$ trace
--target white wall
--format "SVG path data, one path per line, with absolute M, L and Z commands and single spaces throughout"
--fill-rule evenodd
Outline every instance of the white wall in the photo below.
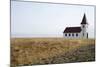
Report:
M 80 35 L 82 39 L 83 38 L 87 38 L 87 33 L 89 32 L 84 32 L 84 36 L 83 37 L 83 33 L 82 31 Z M 89 34 L 88 33 L 88 35 L 89 35 Z
M 87 38 L 87 33 L 88 33 L 87 28 L 88 30 L 88 25 L 86 24 L 83 24 L 82 26 L 81 24 L 81 30 L 82 28 L 81 34 L 81 38 Z M 84 27 L 83 29 L 83 25 L 84 25 Z M 84 32 L 84 37 L 83 35 Z M 88 35 L 89 35 L 90 34 L 88 34 Z

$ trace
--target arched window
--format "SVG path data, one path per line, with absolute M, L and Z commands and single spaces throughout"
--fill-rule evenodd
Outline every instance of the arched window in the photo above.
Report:
M 74 33 L 71 35 L 74 36 Z
M 67 36 L 67 33 L 64 35 Z
M 76 35 L 77 36 L 78 36 L 77 32 Z
M 70 37 L 70 32 L 69 35 Z

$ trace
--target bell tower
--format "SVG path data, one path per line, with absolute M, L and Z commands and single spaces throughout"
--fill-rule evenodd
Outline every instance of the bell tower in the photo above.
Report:
M 88 36 L 87 29 L 88 25 L 85 13 L 84 15 L 81 23 L 81 30 L 82 28 L 81 34 L 82 38 L 88 38 Z

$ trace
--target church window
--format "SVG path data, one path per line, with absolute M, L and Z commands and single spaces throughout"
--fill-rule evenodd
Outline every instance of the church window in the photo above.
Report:
M 67 36 L 67 34 L 64 35 Z
M 77 32 L 76 35 L 77 36 L 78 36 Z
M 70 37 L 70 32 L 69 35 Z
M 74 36 L 74 33 L 71 35 Z

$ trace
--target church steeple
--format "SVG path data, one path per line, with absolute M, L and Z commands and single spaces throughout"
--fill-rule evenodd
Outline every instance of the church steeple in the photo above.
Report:
M 84 15 L 81 23 L 81 30 L 82 28 L 81 34 L 82 38 L 88 38 L 88 36 L 87 29 L 88 25 L 85 13 Z
M 87 24 L 87 22 L 85 12 L 81 23 L 82 24 Z

